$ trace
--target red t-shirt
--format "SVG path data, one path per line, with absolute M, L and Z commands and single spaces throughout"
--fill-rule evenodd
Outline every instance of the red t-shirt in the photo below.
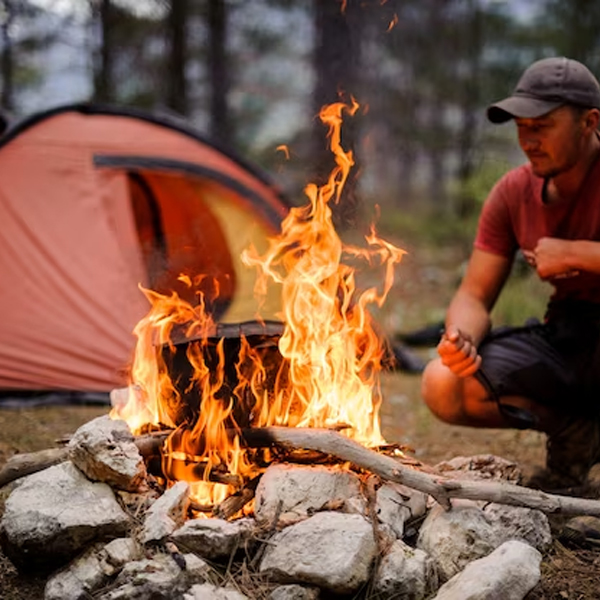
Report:
M 511 170 L 494 186 L 483 207 L 474 244 L 477 249 L 512 258 L 518 249 L 533 250 L 541 237 L 553 237 L 571 240 L 591 240 L 600 241 L 600 160 L 596 160 L 589 172 L 576 199 L 572 201 L 545 204 L 541 198 L 545 180 L 534 175 L 529 164 Z M 582 271 L 578 276 L 553 281 L 555 292 L 552 297 L 553 301 L 569 299 L 600 303 L 600 275 Z

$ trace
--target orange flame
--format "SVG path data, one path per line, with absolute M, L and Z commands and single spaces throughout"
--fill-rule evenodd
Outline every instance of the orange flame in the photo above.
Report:
M 337 103 L 324 107 L 319 116 L 327 128 L 335 165 L 325 185 L 308 184 L 305 191 L 310 203 L 300 208 L 292 208 L 282 224 L 280 235 L 271 239 L 264 257 L 251 247 L 241 255 L 244 263 L 257 269 L 256 294 L 264 294 L 269 283 L 281 286 L 283 332 L 278 341 L 279 359 L 274 367 L 265 351 L 242 338 L 235 364 L 235 386 L 225 385 L 227 358 L 223 339 L 215 342 L 217 326 L 207 312 L 201 295 L 195 308 L 175 295 L 165 296 L 152 291 L 143 290 L 151 305 L 150 313 L 134 328 L 138 339 L 133 365 L 129 402 L 123 407 L 115 407 L 110 416 L 125 419 L 135 433 L 148 423 L 175 428 L 163 447 L 163 472 L 169 480 L 185 479 L 194 482 L 193 491 L 196 501 L 214 506 L 233 490 L 234 483 L 213 483 L 215 472 L 247 478 L 259 472 L 248 451 L 241 447 L 236 409 L 244 408 L 249 425 L 259 427 L 273 425 L 320 427 L 345 424 L 344 434 L 368 446 L 385 443 L 380 433 L 378 411 L 381 400 L 378 378 L 383 350 L 381 338 L 376 334 L 367 305 L 382 305 L 393 283 L 394 268 L 405 252 L 377 237 L 373 228 L 366 238 L 368 249 L 343 245 L 333 226 L 330 202 L 339 202 L 347 177 L 354 163 L 353 153 L 341 147 L 342 113 L 354 115 L 360 106 L 353 99 L 351 104 Z M 341 262 L 344 255 L 385 269 L 383 289 L 370 288 L 358 294 L 354 269 Z M 185 358 L 192 371 L 188 382 L 172 381 L 169 364 L 178 358 L 177 338 L 185 340 Z M 189 277 L 181 280 L 192 284 Z
M 319 116 L 326 126 L 336 164 L 326 184 L 320 188 L 310 183 L 305 191 L 310 201 L 308 206 L 292 209 L 282 225 L 282 235 L 271 240 L 270 247 L 265 257 L 260 257 L 251 249 L 242 254 L 243 263 L 258 268 L 256 293 L 265 293 L 267 282 L 271 280 L 281 285 L 284 329 L 279 345 L 281 353 L 289 363 L 289 386 L 283 390 L 276 390 L 276 404 L 266 413 L 262 413 L 259 425 L 274 425 L 286 414 L 287 424 L 294 426 L 321 427 L 344 423 L 350 426 L 346 434 L 365 444 L 374 445 L 384 443 L 379 429 L 378 410 L 381 399 L 377 381 L 382 353 L 381 341 L 373 329 L 370 315 L 366 309 L 368 303 L 382 304 L 393 282 L 393 268 L 405 252 L 377 238 L 373 230 L 367 240 L 372 249 L 344 248 L 333 225 L 329 201 L 339 202 L 344 185 L 354 161 L 352 152 L 344 150 L 341 145 L 342 112 L 354 115 L 360 105 L 353 100 L 351 105 L 336 103 L 323 108 Z M 373 289 L 367 290 L 356 299 L 355 271 L 340 261 L 344 251 L 352 256 L 378 262 L 386 267 L 386 282 L 382 294 Z
M 290 152 L 288 146 L 284 144 L 280 144 L 282 145 L 277 146 L 275 150 L 283 152 L 284 155 L 287 161 L 290 159 Z

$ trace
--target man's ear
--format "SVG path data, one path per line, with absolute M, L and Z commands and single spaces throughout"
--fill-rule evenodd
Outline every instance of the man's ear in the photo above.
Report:
M 586 119 L 585 123 L 587 127 L 593 131 L 599 128 L 600 124 L 600 110 L 596 108 L 592 108 L 587 112 Z

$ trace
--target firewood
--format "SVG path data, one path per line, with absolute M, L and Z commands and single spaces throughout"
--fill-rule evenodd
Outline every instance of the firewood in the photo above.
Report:
M 21 454 L 17 454 L 9 458 L 5 465 L 0 470 L 0 488 L 9 483 L 27 475 L 29 475 L 65 461 L 68 457 L 68 449 L 65 447 L 48 449 L 32 453 Z
M 249 502 L 254 498 L 256 488 L 258 484 L 260 477 L 254 477 L 241 489 L 224 500 L 214 509 L 213 514 L 216 517 L 224 519 L 228 519 L 237 513 Z
M 429 495 L 447 509 L 451 508 L 450 498 L 459 498 L 533 508 L 546 513 L 600 516 L 600 501 L 552 494 L 504 482 L 454 480 L 444 476 L 424 472 L 404 465 L 394 458 L 380 454 L 334 431 L 306 428 L 267 427 L 243 431 L 247 444 L 252 445 L 259 440 L 264 445 L 269 439 L 271 444 L 294 448 L 302 448 L 324 452 L 372 473 L 385 480 L 400 483 Z
M 30 453 L 17 454 L 10 457 L 0 471 L 0 488 L 7 484 L 20 478 L 40 471 L 65 461 L 68 459 L 68 449 L 65 445 L 58 448 L 52 448 Z M 170 432 L 160 432 L 136 437 L 133 441 L 146 461 L 153 456 L 159 456 L 162 444 Z

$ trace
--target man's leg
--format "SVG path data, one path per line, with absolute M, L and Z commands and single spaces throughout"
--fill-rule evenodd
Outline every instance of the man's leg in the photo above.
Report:
M 432 412 L 440 419 L 451 424 L 479 427 L 502 428 L 525 428 L 532 427 L 545 432 L 556 428 L 557 417 L 555 412 L 524 397 L 514 395 L 495 398 L 488 388 L 475 376 L 460 379 L 442 364 L 440 358 L 429 362 L 423 374 L 421 390 L 423 399 Z M 524 415 L 520 420 L 519 414 Z
M 429 363 L 424 372 L 422 382 L 422 397 L 432 412 L 440 419 L 451 424 L 467 426 L 501 428 L 532 428 L 548 434 L 546 468 L 538 471 L 527 481 L 528 485 L 549 490 L 561 490 L 581 485 L 593 464 L 600 461 L 600 418 L 576 415 L 557 410 L 516 395 L 497 398 L 476 377 L 458 378 L 437 359 Z M 520 412 L 531 417 L 529 423 L 518 417 Z

